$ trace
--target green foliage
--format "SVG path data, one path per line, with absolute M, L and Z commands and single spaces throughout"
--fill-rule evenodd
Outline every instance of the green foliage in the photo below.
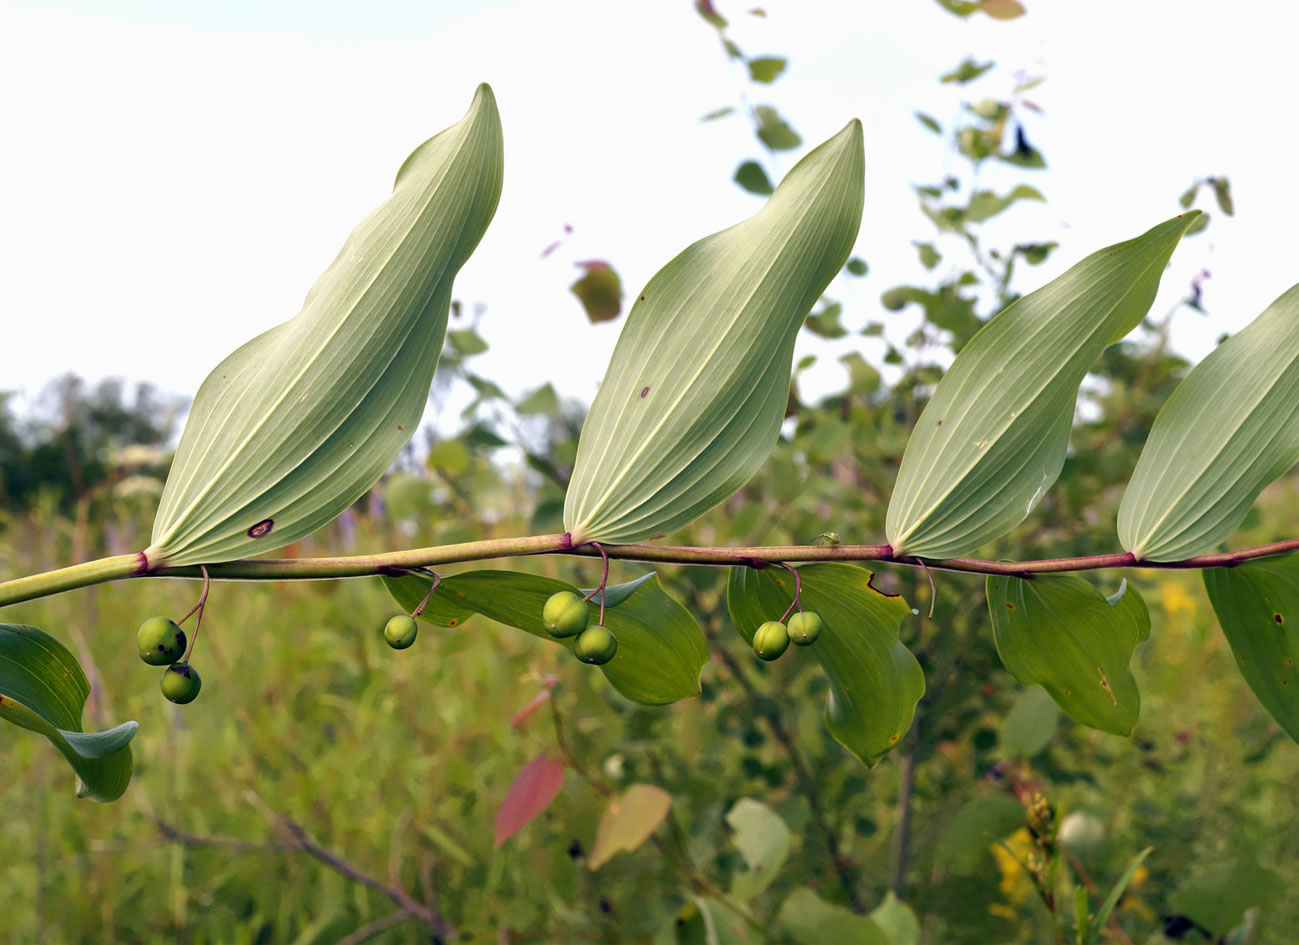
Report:
M 400 168 L 392 196 L 355 229 L 335 262 L 312 287 L 300 315 L 245 344 L 214 369 L 199 389 L 162 496 L 147 557 L 151 565 L 219 562 L 264 553 L 306 536 L 336 516 L 372 486 L 414 434 L 422 414 L 446 328 L 453 279 L 482 236 L 496 208 L 502 181 L 502 135 L 492 90 L 480 85 L 465 119 L 422 144 Z
M 697 623 L 680 604 L 664 592 L 657 574 L 650 573 L 636 580 L 606 589 L 604 623 L 616 641 L 617 658 L 600 667 L 613 685 L 627 698 L 649 705 L 664 704 L 699 694 L 699 673 L 708 655 Z M 548 631 L 541 618 L 547 601 L 555 594 L 577 590 L 555 579 L 508 571 L 473 571 L 443 579 L 429 602 L 430 607 L 452 606 L 452 614 L 469 610 L 574 650 L 580 637 L 557 638 Z M 401 606 L 418 593 L 421 600 L 430 582 L 419 576 L 383 579 Z M 600 606 L 598 596 L 588 603 L 590 624 L 598 623 Z M 601 653 L 611 649 L 603 637 L 595 638 L 603 644 L 590 652 Z
M 872 572 L 845 564 L 807 565 L 799 570 L 804 604 L 822 617 L 823 628 L 816 645 L 802 652 L 814 654 L 830 681 L 825 720 L 834 737 L 867 764 L 874 765 L 898 743 L 909 727 L 916 704 L 924 692 L 924 676 L 914 656 L 898 639 L 899 624 L 909 611 L 900 596 L 883 594 L 872 586 Z M 726 599 L 735 630 L 757 648 L 757 633 L 771 615 L 782 614 L 793 594 L 793 575 L 780 569 L 733 568 L 730 574 Z
M 987 577 L 987 598 L 997 649 L 1003 663 L 1023 686 L 1040 683 L 1065 712 L 1082 723 L 1119 735 L 1130 735 L 1138 719 L 1140 699 L 1129 665 L 1134 649 L 1149 636 L 1150 622 L 1145 603 L 1137 591 L 1125 583 L 1108 599 L 1084 579 L 1069 575 L 1037 575 L 1032 580 L 995 576 Z
M 639 541 L 681 527 L 733 493 L 761 467 L 777 437 L 787 401 L 795 337 L 808 311 L 847 260 L 859 226 L 864 195 L 861 126 L 854 120 L 833 138 L 813 150 L 792 169 L 763 209 L 751 219 L 692 244 L 651 279 L 632 307 L 586 421 L 565 503 L 564 524 L 574 543 Z
M 1064 463 L 1079 385 L 1102 350 L 1127 334 L 1146 315 L 1167 261 L 1194 215 L 1182 215 L 1132 239 L 1093 254 L 1044 287 L 1019 300 L 994 318 L 964 347 L 923 409 L 903 457 L 888 512 L 887 535 L 894 551 L 939 558 L 967 554 L 1006 533 L 1027 516 L 1060 473 Z
M 77 776 L 77 796 L 99 801 L 113 801 L 122 795 L 130 781 L 133 763 L 129 744 L 139 728 L 133 720 L 99 733 L 87 734 L 82 731 L 82 709 L 92 690 L 76 658 L 52 636 L 32 626 L 0 624 L 0 719 L 47 737 L 73 768 Z
M 1122 546 L 1141 560 L 1179 560 L 1212 551 L 1241 524 L 1263 488 L 1299 462 L 1299 284 L 1286 291 L 1249 325 L 1220 345 L 1190 372 L 1161 409 L 1119 509 L 1118 528 Z

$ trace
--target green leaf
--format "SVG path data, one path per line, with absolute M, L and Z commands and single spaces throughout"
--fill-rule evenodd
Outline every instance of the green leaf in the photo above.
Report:
M 796 654 L 815 656 L 826 673 L 831 687 L 825 716 L 830 732 L 844 747 L 872 767 L 906 734 L 924 689 L 924 675 L 914 656 L 898 639 L 900 624 L 911 612 L 901 597 L 882 594 L 871 585 L 872 572 L 850 564 L 828 563 L 800 567 L 803 609 L 821 615 L 824 629 L 815 644 Z M 778 619 L 793 598 L 795 578 L 786 568 L 754 569 L 739 567 L 731 569 L 728 591 L 728 605 L 734 626 L 750 645 L 757 628 L 765 621 Z
M 968 222 L 981 222 L 1001 213 L 1018 200 L 1034 200 L 1041 201 L 1045 199 L 1039 191 L 1029 185 L 1019 185 L 1004 196 L 998 196 L 991 191 L 977 191 L 972 195 L 965 212 L 965 217 Z
M 854 256 L 849 259 L 845 267 L 849 274 L 858 277 L 862 277 L 867 275 L 869 267 L 865 260 Z
M 1278 873 L 1248 861 L 1198 863 L 1169 899 L 1169 907 L 1174 913 L 1187 916 L 1208 930 L 1216 941 L 1241 923 L 1247 910 L 1255 906 L 1268 907 L 1289 892 L 1289 883 Z
M 976 63 L 972 58 L 966 58 L 956 68 L 941 76 L 939 81 L 946 83 L 966 84 L 975 80 L 994 67 L 995 62 L 991 61 L 983 63 Z M 971 12 L 978 7 L 975 3 L 962 4 L 969 7 Z M 939 0 L 940 4 L 945 0 Z
M 82 712 L 91 688 L 76 658 L 58 640 L 36 627 L 0 623 L 0 719 L 45 736 L 63 754 L 77 775 L 77 796 L 103 802 L 115 800 L 123 794 L 131 778 L 134 763 L 129 745 L 139 725 L 131 720 L 108 730 L 92 734 L 82 733 Z
M 753 110 L 758 123 L 756 133 L 759 139 L 772 151 L 794 150 L 801 146 L 803 140 L 774 107 L 767 105 L 758 105 Z
M 734 175 L 734 181 L 742 188 L 752 194 L 763 196 L 770 195 L 774 189 L 764 169 L 758 162 L 750 160 L 742 163 L 737 169 Z
M 921 933 L 920 922 L 912 909 L 897 898 L 893 891 L 889 889 L 880 905 L 869 913 L 869 917 L 885 934 L 888 945 L 918 945 Z
M 464 119 L 421 145 L 402 165 L 391 197 L 357 226 L 336 259 L 313 286 L 298 316 L 243 345 L 210 373 L 197 394 L 162 496 L 147 557 L 150 567 L 227 561 L 265 553 L 307 535 L 348 507 L 379 479 L 414 433 L 422 415 L 447 324 L 453 277 L 478 243 L 495 211 L 502 184 L 502 135 L 491 88 L 481 84 Z
M 1021 804 L 1005 794 L 993 794 L 972 799 L 961 808 L 947 825 L 939 838 L 934 857 L 935 862 L 942 870 L 959 875 L 968 875 L 981 869 L 985 853 L 990 845 L 1025 825 L 1025 811 Z
M 913 241 L 913 244 L 916 248 L 921 262 L 924 267 L 931 270 L 937 266 L 941 261 L 942 257 L 932 243 Z
M 699 695 L 700 672 L 709 655 L 701 629 L 685 608 L 663 591 L 657 574 L 652 572 L 633 581 L 607 587 L 605 624 L 619 642 L 616 657 L 599 668 L 624 697 L 643 704 L 660 705 Z M 517 572 L 480 569 L 444 578 L 421 616 L 436 624 L 449 625 L 449 619 L 469 611 L 522 630 L 572 651 L 576 637 L 556 639 L 542 626 L 541 613 L 547 598 L 560 591 L 583 592 L 563 581 Z M 382 579 L 395 599 L 409 613 L 426 593 L 431 580 L 419 575 Z M 599 596 L 589 602 L 591 625 L 599 621 Z
M 447 339 L 461 356 L 466 357 L 482 354 L 489 350 L 487 343 L 473 329 L 452 330 L 447 333 Z
M 536 415 L 551 416 L 557 413 L 559 406 L 558 397 L 554 388 L 550 383 L 546 383 L 531 392 L 515 405 L 516 412 L 523 416 L 532 416 Z
M 695 0 L 695 8 L 699 15 L 716 28 L 720 30 L 725 28 L 728 24 L 726 19 L 717 12 L 711 0 Z
M 1229 180 L 1225 177 L 1211 177 L 1206 180 L 1213 188 L 1216 200 L 1221 211 L 1227 216 L 1232 216 L 1234 212 L 1234 203 L 1231 193 Z
M 1295 741 L 1299 742 L 1299 632 L 1299 555 L 1285 555 L 1252 560 L 1232 568 L 1205 569 L 1203 577 L 1209 598 L 1240 670 L 1251 690 L 1280 727 Z
M 1055 735 L 1058 725 L 1060 714 L 1050 695 L 1041 687 L 1033 686 L 1018 693 L 998 728 L 998 746 L 1000 757 L 1016 760 L 1031 758 L 1044 749 Z
M 411 613 L 424 601 L 424 606 L 416 618 L 432 625 L 451 628 L 462 625 L 475 611 L 450 598 L 444 593 L 435 592 L 430 596 L 428 592 L 433 582 L 432 577 L 421 573 L 398 577 L 386 576 L 381 578 L 390 596 L 396 601 L 403 612 Z
M 1215 348 L 1176 388 L 1157 417 L 1118 510 L 1118 531 L 1122 546 L 1141 560 L 1172 561 L 1212 551 L 1238 527 L 1263 488 L 1299 462 L 1299 288 L 1297 284 L 1284 293 L 1250 324 Z
M 841 303 L 832 302 L 827 304 L 820 310 L 810 315 L 807 320 L 806 326 L 809 331 L 822 338 L 833 339 L 844 337 L 848 332 L 843 327 L 840 321 L 842 315 L 843 307 Z
M 787 66 L 787 59 L 783 57 L 764 56 L 751 59 L 747 63 L 751 79 L 755 82 L 769 84 L 775 81 L 785 70 Z
M 702 116 L 699 120 L 702 122 L 709 122 L 714 121 L 732 114 L 735 110 L 733 106 L 724 106 L 709 112 Z
M 1131 860 L 1121 876 L 1115 883 L 1098 911 L 1093 922 L 1086 923 L 1086 899 L 1084 894 L 1082 915 L 1083 921 L 1079 921 L 1079 928 L 1087 945 L 1099 945 L 1101 935 L 1111 915 L 1142 863 L 1153 850 L 1153 847 L 1146 847 Z
M 672 795 L 661 788 L 651 784 L 633 784 L 620 796 L 609 801 L 602 815 L 586 864 L 590 870 L 596 870 L 617 853 L 634 851 L 648 839 L 668 815 L 672 802 Z
M 606 262 L 599 259 L 576 263 L 584 271 L 584 275 L 570 285 L 570 291 L 579 299 L 590 322 L 597 323 L 614 320 L 621 312 L 623 291 L 619 274 Z
M 973 0 L 937 0 L 940 6 L 957 16 L 962 17 L 968 17 L 979 9 L 979 4 Z
M 845 907 L 826 902 L 809 888 L 799 888 L 790 894 L 782 904 L 778 917 L 780 923 L 794 940 L 804 945 L 824 945 L 831 942 L 858 945 L 891 945 L 889 936 L 869 917 L 855 914 Z
M 863 155 L 860 123 L 853 121 L 839 134 L 811 152 L 792 169 L 762 210 L 746 221 L 691 245 L 655 275 L 634 302 L 583 429 L 563 517 L 574 541 L 636 542 L 683 526 L 732 494 L 758 470 L 775 444 L 788 400 L 794 343 L 802 321 L 847 259 L 859 227 L 863 196 Z
M 1117 735 L 1130 735 L 1139 715 L 1140 698 L 1128 665 L 1136 646 L 1149 636 L 1149 614 L 1140 595 L 1124 581 L 1118 593 L 1107 599 L 1083 578 L 1072 575 L 1036 575 L 1030 580 L 994 575 L 987 578 L 987 600 L 992 619 L 997 650 L 1004 665 L 1022 685 L 1041 684 L 1063 711 L 1079 722 Z
M 734 832 L 734 842 L 744 859 L 748 871 L 733 873 L 731 896 L 746 902 L 761 894 L 774 880 L 790 854 L 792 836 L 788 827 L 778 814 L 764 803 L 748 798 L 740 798 L 726 815 L 726 822 Z
M 918 121 L 927 129 L 934 133 L 941 134 L 942 128 L 939 122 L 933 117 L 926 113 L 917 111 L 914 114 Z
M 1015 301 L 981 328 L 962 349 L 929 400 L 906 447 L 886 519 L 886 532 L 894 552 L 937 558 L 967 554 L 1004 534 L 1025 518 L 1059 474 L 1064 461 L 1079 385 L 1103 348 L 1125 336 L 1147 313 L 1170 255 L 1195 215 L 1194 211 L 1161 224 L 1140 237 L 1094 253 L 1045 286 Z

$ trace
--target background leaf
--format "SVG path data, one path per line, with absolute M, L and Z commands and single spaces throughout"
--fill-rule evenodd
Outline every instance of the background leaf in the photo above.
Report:
M 623 290 L 620 277 L 610 264 L 599 259 L 576 263 L 585 273 L 570 286 L 570 291 L 579 299 L 590 322 L 597 323 L 614 320 L 621 312 Z
M 1178 386 L 1158 414 L 1118 511 L 1118 530 L 1122 546 L 1142 560 L 1174 561 L 1212 551 L 1239 526 L 1263 488 L 1299 462 L 1299 287 L 1289 288 L 1250 324 L 1215 348 Z
M 1022 685 L 1041 684 L 1063 711 L 1081 723 L 1118 735 L 1130 735 L 1139 715 L 1140 698 L 1128 665 L 1136 646 L 1149 636 L 1150 620 L 1145 603 L 1135 589 L 1125 582 L 1119 593 L 1108 599 L 1085 580 L 1073 575 L 1037 575 L 1031 580 L 1000 576 L 987 577 L 987 597 L 997 649 L 1004 665 Z
M 312 287 L 298 316 L 246 343 L 215 368 L 198 390 L 162 496 L 147 557 L 151 566 L 228 561 L 270 551 L 307 535 L 339 514 L 377 481 L 415 432 L 423 412 L 447 325 L 453 278 L 481 239 L 499 200 L 502 176 L 502 134 L 491 88 L 481 84 L 464 119 L 416 148 L 400 169 L 391 197 L 357 226 L 336 259 Z
M 915 707 L 924 691 L 924 676 L 913 654 L 897 639 L 901 621 L 911 613 L 901 597 L 885 595 L 871 587 L 872 572 L 849 564 L 829 563 L 800 567 L 804 609 L 820 614 L 824 627 L 814 646 L 792 649 L 797 657 L 815 656 L 831 681 L 826 713 L 827 727 L 841 744 L 868 765 L 874 766 L 900 740 L 910 726 Z M 728 605 L 735 628 L 749 643 L 763 621 L 778 619 L 794 596 L 793 574 L 782 568 L 732 568 L 728 588 Z
M 778 920 L 793 939 L 803 945 L 821 945 L 831 942 L 859 945 L 891 945 L 889 936 L 869 917 L 855 914 L 846 907 L 826 902 L 810 889 L 800 888 L 791 893 L 782 904 Z
M 648 839 L 667 816 L 672 803 L 672 795 L 661 788 L 651 784 L 633 784 L 621 796 L 609 800 L 599 823 L 587 863 L 589 870 L 597 870 L 616 853 L 634 851 Z
M 1232 568 L 1216 568 L 1203 571 L 1203 579 L 1210 601 L 1239 668 L 1251 690 L 1276 722 L 1294 741 L 1299 742 L 1299 642 L 1299 555 L 1285 555 L 1252 560 Z
M 84 704 L 90 693 L 89 683 L 77 660 L 59 641 L 38 628 L 22 625 L 0 624 L 0 719 L 46 736 L 63 755 L 78 775 L 77 796 L 105 802 L 119 798 L 130 782 L 134 763 L 129 745 L 139 726 L 132 720 L 101 733 L 83 734 L 81 720 Z
M 1146 315 L 1171 252 L 1196 215 L 1189 212 L 1156 227 L 1139 237 L 1092 254 L 1053 281 L 1010 305 L 985 325 L 960 352 L 923 411 L 905 451 L 886 517 L 886 533 L 894 551 L 935 558 L 968 554 L 1023 521 L 1063 467 L 1079 385 L 1103 348 L 1124 336 Z
M 789 856 L 791 848 L 791 833 L 783 819 L 768 805 L 750 798 L 740 798 L 726 814 L 726 822 L 734 832 L 734 842 L 744 859 L 748 871 L 734 873 L 730 894 L 742 901 L 749 901 L 763 892 L 773 881 Z
M 663 591 L 656 573 L 649 573 L 629 583 L 607 587 L 605 624 L 619 642 L 615 658 L 599 668 L 623 696 L 643 704 L 660 705 L 699 695 L 699 674 L 708 657 L 707 645 L 697 623 L 685 608 Z M 585 593 L 562 581 L 519 572 L 482 570 L 463 573 L 444 578 L 425 611 L 435 607 L 431 621 L 442 623 L 461 608 L 517 628 L 572 650 L 575 638 L 557 639 L 547 632 L 540 621 L 543 607 L 548 597 L 562 590 Z M 386 587 L 407 611 L 422 599 L 431 581 L 418 575 L 398 578 L 384 578 Z M 588 603 L 591 624 L 598 622 L 599 598 Z
M 635 542 L 683 526 L 734 492 L 760 468 L 776 441 L 788 399 L 794 341 L 805 316 L 846 261 L 859 228 L 863 194 L 863 159 L 860 123 L 854 121 L 795 165 L 762 210 L 746 221 L 691 245 L 654 276 L 633 305 L 585 424 L 565 505 L 564 522 L 574 541 Z
M 531 760 L 522 768 L 510 786 L 497 812 L 495 827 L 494 847 L 499 847 L 545 809 L 559 792 L 563 785 L 565 770 L 563 763 L 542 753 Z

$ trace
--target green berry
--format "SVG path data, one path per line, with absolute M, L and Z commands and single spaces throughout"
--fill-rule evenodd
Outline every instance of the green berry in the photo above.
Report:
M 178 662 L 165 669 L 161 683 L 161 689 L 165 698 L 176 704 L 188 704 L 196 698 L 201 688 L 201 680 L 199 674 L 188 663 Z
M 603 625 L 592 625 L 581 631 L 574 643 L 574 652 L 578 659 L 589 664 L 601 665 L 609 662 L 617 652 L 617 641 L 613 634 Z
M 181 659 L 185 651 L 187 640 L 185 632 L 172 620 L 166 617 L 159 616 L 150 618 L 142 623 L 137 634 L 137 646 L 140 657 L 145 663 L 152 665 L 170 665 Z
M 410 647 L 415 641 L 418 630 L 418 625 L 416 619 L 406 614 L 400 614 L 391 618 L 387 623 L 384 630 L 384 637 L 389 646 L 395 649 L 404 649 Z
M 809 611 L 794 614 L 788 621 L 788 634 L 793 643 L 800 646 L 808 646 L 815 642 L 822 630 L 822 620 L 816 613 Z
M 789 644 L 789 634 L 784 624 L 774 620 L 763 623 L 756 632 L 753 638 L 753 646 L 758 656 L 763 660 L 770 661 L 777 659 L 787 648 Z
M 587 628 L 589 617 L 588 605 L 578 595 L 567 591 L 561 591 L 551 596 L 544 605 L 542 617 L 544 626 L 555 637 L 566 638 L 580 633 Z

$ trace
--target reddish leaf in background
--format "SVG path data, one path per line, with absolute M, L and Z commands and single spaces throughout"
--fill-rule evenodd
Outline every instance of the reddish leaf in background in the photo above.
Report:
M 548 756 L 544 752 L 526 764 L 515 778 L 497 812 L 495 828 L 495 846 L 499 847 L 545 809 L 562 788 L 565 770 L 562 763 Z
M 595 323 L 614 320 L 621 313 L 622 285 L 617 272 L 606 262 L 599 259 L 575 263 L 586 273 L 571 285 L 570 289 L 580 300 L 590 321 Z

